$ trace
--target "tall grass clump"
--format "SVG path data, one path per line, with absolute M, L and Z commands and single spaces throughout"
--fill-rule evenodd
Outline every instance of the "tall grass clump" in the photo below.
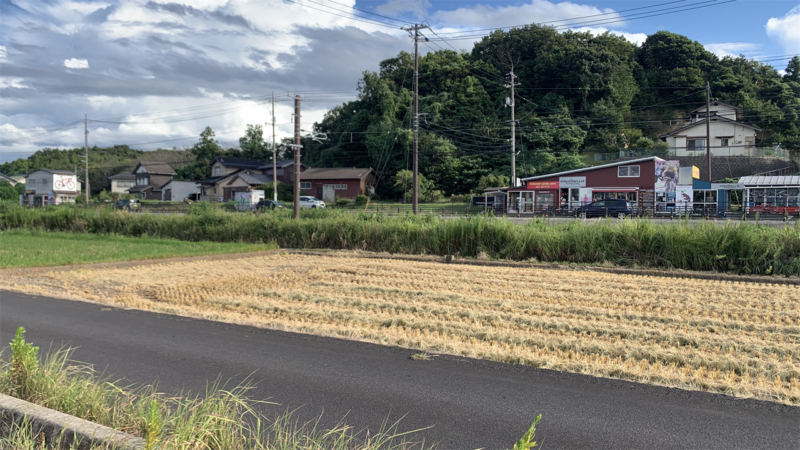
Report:
M 618 265 L 755 274 L 800 275 L 800 225 L 776 228 L 755 224 L 718 224 L 703 222 L 692 226 L 683 221 L 668 225 L 656 224 L 648 220 L 600 221 L 589 224 L 579 221 L 557 224 L 536 220 L 521 226 L 506 220 L 489 217 L 474 217 L 459 219 L 443 219 L 431 215 L 391 217 L 376 214 L 321 210 L 303 210 L 301 220 L 292 220 L 290 211 L 275 211 L 264 214 L 221 212 L 214 208 L 193 207 L 191 214 L 158 216 L 105 210 L 93 211 L 52 207 L 33 210 L 10 204 L 0 205 L 0 230 L 20 228 L 141 236 L 197 241 L 262 243 L 273 242 L 284 248 L 318 248 L 360 250 L 379 252 L 440 255 L 453 254 L 469 257 L 485 254 L 491 258 L 581 263 L 613 263 Z

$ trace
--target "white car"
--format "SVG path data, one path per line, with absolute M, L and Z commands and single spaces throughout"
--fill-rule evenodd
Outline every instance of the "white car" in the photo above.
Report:
M 300 196 L 299 207 L 302 208 L 325 208 L 325 203 L 312 196 Z

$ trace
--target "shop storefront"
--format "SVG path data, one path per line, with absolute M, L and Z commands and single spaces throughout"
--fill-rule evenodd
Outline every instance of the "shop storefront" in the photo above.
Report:
M 785 215 L 800 215 L 800 176 L 751 176 L 742 178 L 739 182 L 744 192 L 746 213 L 776 214 Z
M 644 200 L 653 205 L 657 171 L 656 164 L 667 162 L 656 157 L 647 157 L 638 159 L 552 174 L 526 178 L 522 180 L 525 185 L 507 190 L 509 213 L 528 214 L 551 213 L 569 214 L 581 206 L 604 199 L 624 199 L 630 202 L 635 211 L 642 208 Z M 663 163 L 662 168 L 658 175 L 677 180 L 677 161 L 670 161 L 669 171 Z M 662 183 L 663 190 L 673 187 L 672 197 L 674 198 L 674 184 Z

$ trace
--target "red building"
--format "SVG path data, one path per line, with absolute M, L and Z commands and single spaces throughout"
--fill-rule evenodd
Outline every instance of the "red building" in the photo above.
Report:
M 326 202 L 333 202 L 337 197 L 352 199 L 359 195 L 368 195 L 374 183 L 375 174 L 373 168 L 310 168 L 302 172 L 300 179 L 300 191 L 306 195 L 311 195 Z
M 531 213 L 547 211 L 571 210 L 590 202 L 607 198 L 627 199 L 636 208 L 655 204 L 657 191 L 665 193 L 671 190 L 673 197 L 678 177 L 678 165 L 671 161 L 666 161 L 657 157 L 648 157 L 638 159 L 544 175 L 525 178 L 521 180 L 524 185 L 507 190 L 508 213 Z

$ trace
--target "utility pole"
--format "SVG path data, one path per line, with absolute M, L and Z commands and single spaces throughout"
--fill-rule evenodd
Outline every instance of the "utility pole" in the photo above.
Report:
M 295 104 L 294 123 L 295 127 L 294 144 L 289 144 L 288 146 L 294 148 L 294 183 L 293 194 L 294 218 L 299 219 L 300 215 L 299 206 L 301 167 L 301 150 L 302 146 L 301 141 L 301 126 L 300 122 L 301 116 L 301 109 L 300 102 L 306 100 L 299 95 L 290 95 L 288 96 L 294 98 Z
M 706 151 L 707 173 L 707 181 L 710 182 L 712 181 L 711 168 L 711 141 L 710 124 L 711 120 L 710 115 L 710 84 L 707 80 L 706 93 Z
M 88 154 L 88 115 L 85 115 L 85 156 L 85 187 L 84 185 L 85 193 L 85 206 L 88 210 L 89 206 L 89 183 Z
M 408 32 L 414 41 L 414 77 L 413 82 L 414 86 L 413 125 L 413 159 L 412 168 L 413 174 L 412 181 L 413 185 L 412 206 L 412 210 L 415 215 L 418 213 L 418 142 L 419 115 L 418 106 L 419 87 L 418 44 L 419 40 L 428 41 L 426 37 L 420 35 L 419 30 L 429 28 L 427 25 L 417 24 L 412 25 L 408 25 L 401 28 Z
M 506 75 L 506 87 L 510 88 L 510 100 L 507 99 L 506 106 L 511 106 L 511 179 L 512 187 L 516 187 L 516 147 L 515 130 L 516 126 L 515 117 L 515 86 L 520 84 L 515 82 L 516 75 L 514 74 L 513 69 Z
M 275 127 L 276 123 L 275 114 L 275 106 L 274 91 L 272 94 L 272 137 L 273 169 L 273 201 L 278 202 L 277 183 L 277 153 L 276 146 Z

